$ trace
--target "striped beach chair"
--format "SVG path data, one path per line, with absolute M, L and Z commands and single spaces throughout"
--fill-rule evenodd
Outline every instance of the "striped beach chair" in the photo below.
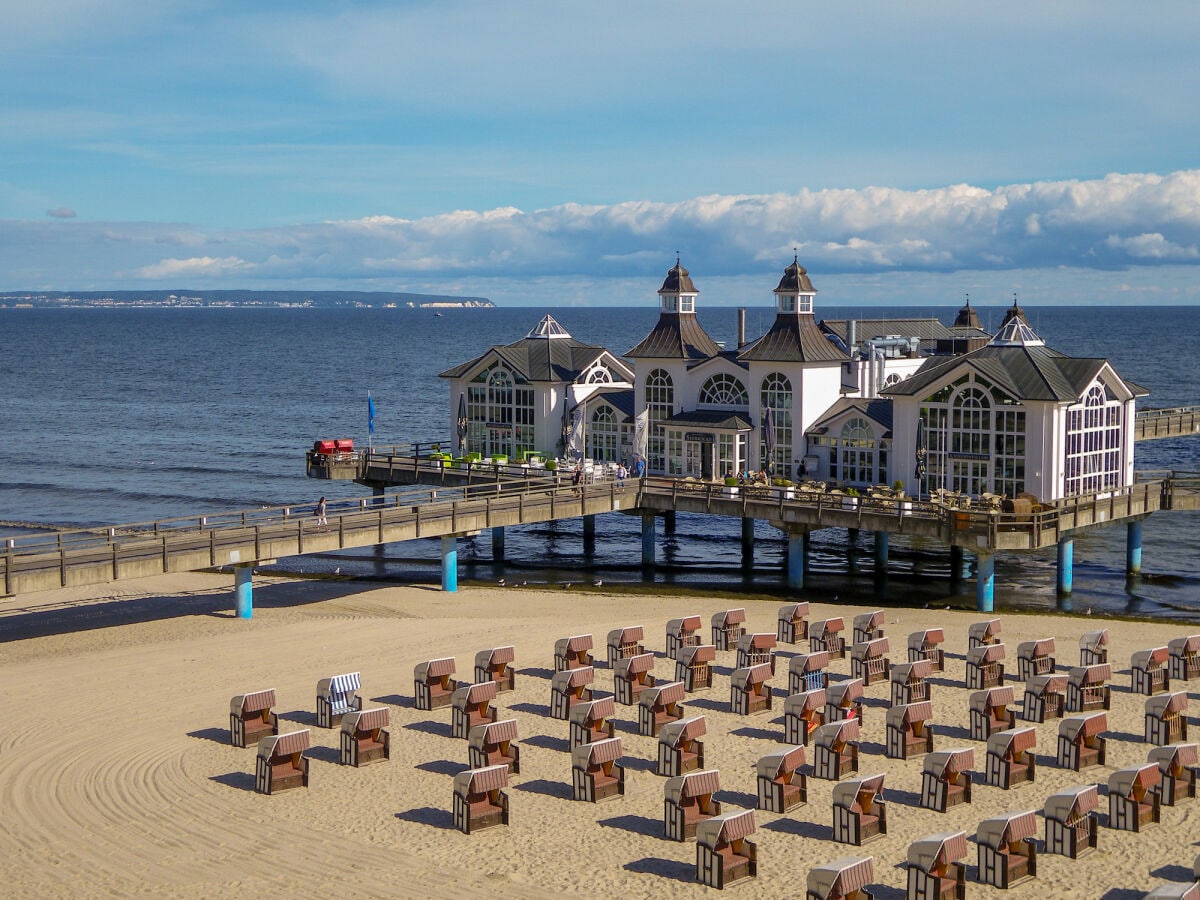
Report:
M 1156 789 L 1160 782 L 1160 773 L 1157 764 L 1152 762 L 1138 766 L 1123 768 L 1111 774 L 1108 779 L 1109 825 L 1113 829 L 1140 832 L 1146 825 L 1160 823 L 1160 796 Z
M 415 704 L 417 709 L 429 711 L 451 705 L 454 691 L 459 687 L 457 681 L 451 677 L 456 672 L 456 663 L 453 657 L 429 660 L 418 664 L 414 667 L 414 684 Z
M 716 657 L 716 647 L 712 644 L 685 646 L 678 649 L 676 658 L 675 679 L 683 682 L 687 692 L 709 689 L 712 685 L 712 666 Z
M 1055 793 L 1046 798 L 1043 810 L 1045 826 L 1045 852 L 1076 858 L 1097 847 L 1097 817 L 1095 811 L 1098 805 L 1097 785 L 1075 786 Z
M 922 786 L 920 800 L 920 807 L 944 813 L 950 807 L 963 803 L 971 803 L 972 783 L 970 769 L 974 764 L 974 748 L 956 748 L 930 753 L 924 758 L 922 769 Z
M 866 888 L 873 879 L 873 857 L 845 857 L 810 869 L 806 879 L 806 900 L 873 900 L 875 894 Z
M 617 702 L 627 706 L 637 704 L 641 693 L 657 683 L 652 673 L 656 659 L 652 653 L 644 653 L 633 656 L 617 659 L 613 671 L 614 694 Z
M 814 776 L 822 779 L 839 781 L 848 775 L 858 773 L 858 751 L 859 723 L 857 719 L 829 722 L 817 728 L 813 733 L 814 761 Z
M 789 663 L 789 673 L 788 692 L 791 694 L 825 688 L 828 683 L 829 654 L 824 650 L 805 654 L 801 653 L 793 656 Z
M 516 742 L 518 738 L 518 724 L 516 718 L 484 723 L 472 728 L 469 735 L 469 763 L 473 770 L 505 764 L 514 775 L 520 772 L 520 749 Z
M 552 718 L 568 721 L 571 708 L 576 704 L 593 700 L 591 686 L 594 681 L 594 668 L 588 667 L 568 669 L 556 672 L 551 679 L 551 697 L 550 710 Z
M 515 649 L 512 645 L 478 651 L 475 656 L 474 677 L 476 683 L 491 682 L 495 683 L 497 692 L 501 693 L 513 691 L 515 686 L 515 671 L 513 665 L 515 658 Z
M 1004 679 L 1004 666 L 1003 661 L 1006 657 L 1006 646 L 1000 643 L 980 644 L 969 649 L 966 656 L 965 681 L 966 687 L 971 690 L 980 690 L 1001 685 Z
M 1187 691 L 1180 691 L 1150 697 L 1145 701 L 1144 740 L 1149 743 L 1163 745 L 1186 741 L 1188 728 L 1187 713 L 1189 700 Z
M 593 648 L 593 637 L 590 633 L 558 639 L 555 644 L 554 659 L 554 667 L 556 672 L 593 666 L 594 660 L 592 652 Z
M 1111 687 L 1106 683 L 1112 676 L 1111 664 L 1105 663 L 1076 667 L 1072 668 L 1068 674 L 1066 705 L 1067 711 L 1076 713 L 1110 709 L 1111 701 Z
M 615 700 L 611 697 L 604 697 L 599 699 L 575 704 L 569 711 L 570 730 L 569 748 L 573 749 L 578 746 L 613 737 L 615 730 Z
M 960 861 L 966 858 L 968 851 L 967 834 L 963 831 L 932 834 L 912 842 L 907 850 L 907 886 L 906 897 L 912 900 L 961 900 L 965 897 L 966 865 Z
M 700 738 L 706 734 L 706 721 L 704 716 L 695 716 L 665 725 L 659 733 L 658 754 L 656 773 L 661 776 L 672 777 L 703 768 L 705 763 L 704 743 Z
M 807 620 L 810 604 L 806 602 L 784 604 L 778 611 L 777 618 L 777 640 L 782 643 L 795 644 L 808 639 L 808 625 Z
M 940 672 L 944 670 L 944 652 L 940 645 L 944 642 L 944 631 L 940 627 L 911 633 L 907 639 L 908 661 L 913 662 L 927 660 L 933 669 Z
M 663 817 L 664 833 L 667 839 L 682 842 L 695 837 L 699 823 L 721 813 L 721 803 L 712 797 L 720 788 L 719 772 L 715 770 L 693 772 L 670 778 L 664 784 L 664 812 Z
M 1168 643 L 1169 661 L 1169 676 L 1172 680 L 1183 681 L 1189 681 L 1200 676 L 1200 634 L 1171 639 Z
M 655 686 L 642 691 L 638 699 L 639 715 L 639 734 L 650 737 L 656 737 L 663 726 L 669 722 L 682 719 L 686 715 L 683 703 L 685 696 L 684 682 L 677 681 Z
M 712 643 L 719 651 L 727 651 L 735 648 L 739 639 L 745 632 L 743 624 L 746 620 L 746 613 L 744 608 L 739 608 L 718 612 L 713 614 L 710 621 L 711 625 Z
M 773 704 L 773 694 L 769 681 L 773 674 L 772 667 L 766 663 L 737 669 L 731 674 L 730 708 L 735 715 L 752 715 L 770 711 Z
M 992 734 L 987 741 L 985 777 L 987 784 L 1007 790 L 1018 785 L 1034 782 L 1036 778 L 1036 757 L 1032 751 L 1036 745 L 1037 733 L 1034 727 L 1010 729 Z
M 970 734 L 972 740 L 986 741 L 993 733 L 1015 727 L 1015 712 L 1011 708 L 1014 702 L 1014 690 L 1010 685 L 973 692 L 969 698 Z
M 319 727 L 332 728 L 339 724 L 344 714 L 362 709 L 362 699 L 358 692 L 361 690 L 360 673 L 355 672 L 321 679 L 317 682 L 316 695 L 317 723 Z
M 1079 640 L 1080 660 L 1080 666 L 1108 663 L 1108 650 L 1109 634 L 1108 629 L 1100 629 L 1082 634 Z
M 278 734 L 278 716 L 272 710 L 276 702 L 274 689 L 267 689 L 246 694 L 236 695 L 231 698 L 229 724 L 231 744 L 236 747 L 256 746 L 261 738 Z
M 607 636 L 607 661 L 610 669 L 614 668 L 619 660 L 626 659 L 645 653 L 645 649 L 641 642 L 644 637 L 644 627 L 639 625 L 620 628 L 610 631 Z
M 889 650 L 889 640 L 885 637 L 879 637 L 868 641 L 855 643 L 851 652 L 851 673 L 854 678 L 861 679 L 865 687 L 889 679 L 890 661 L 886 655 Z
M 1060 721 L 1058 731 L 1058 743 L 1056 759 L 1059 767 L 1080 771 L 1093 765 L 1104 765 L 1106 757 L 1106 739 L 1100 735 L 1107 729 L 1107 714 L 1103 712 L 1093 712 L 1087 714 L 1065 718 Z
M 1022 718 L 1027 721 L 1041 723 L 1050 718 L 1063 718 L 1066 702 L 1065 693 L 1068 687 L 1069 674 L 1059 674 L 1034 676 L 1027 682 L 1024 694 Z
M 933 669 L 932 663 L 926 657 L 918 660 L 901 663 L 891 666 L 889 676 L 891 687 L 891 705 L 895 706 L 932 699 L 932 687 L 927 680 Z
M 1167 665 L 1169 658 L 1169 648 L 1164 646 L 1134 652 L 1131 657 L 1131 692 L 1148 696 L 1169 690 L 1169 671 Z
M 788 695 L 784 702 L 784 742 L 791 744 L 807 745 L 812 732 L 825 722 L 824 715 L 824 708 L 827 702 L 826 690 L 816 689 Z
M 696 834 L 697 846 L 696 871 L 697 882 L 711 887 L 722 889 L 743 881 L 757 877 L 757 849 L 755 843 L 748 837 L 756 831 L 754 810 L 737 810 L 718 815 L 699 823 Z
M 869 642 L 884 637 L 883 625 L 885 620 L 885 614 L 883 610 L 876 610 L 868 613 L 856 615 L 853 620 L 853 643 L 856 644 Z
M 285 734 L 265 737 L 259 740 L 257 751 L 255 788 L 258 792 L 269 795 L 285 790 L 309 787 L 309 759 L 304 755 L 311 745 L 311 735 L 308 729 Z
M 811 622 L 809 626 L 810 652 L 826 651 L 831 658 L 845 659 L 846 654 L 846 643 L 841 634 L 845 628 L 844 620 L 839 616 Z
M 499 714 L 491 702 L 496 699 L 498 689 L 497 682 L 488 680 L 476 684 L 459 686 L 452 695 L 452 716 L 451 731 L 453 738 L 468 739 L 471 729 L 478 725 L 488 722 L 495 722 Z
M 698 646 L 701 640 L 699 632 L 702 627 L 702 619 L 698 614 L 669 620 L 666 627 L 666 653 L 669 658 L 678 660 L 678 653 L 682 648 Z
M 466 834 L 490 828 L 509 824 L 509 797 L 504 789 L 508 784 L 509 769 L 507 765 L 498 765 L 477 769 L 469 769 L 455 775 L 453 791 L 453 818 L 456 829 Z
M 995 644 L 1000 642 L 999 635 L 1002 629 L 1000 619 L 995 618 L 970 624 L 968 628 L 968 649 L 983 645 Z
M 859 846 L 887 834 L 887 805 L 882 796 L 884 774 L 872 775 L 835 784 L 832 791 L 833 829 L 833 840 Z
M 775 655 L 774 651 L 777 639 L 775 634 L 767 633 L 743 634 L 738 640 L 737 645 L 736 668 L 744 668 L 761 664 L 769 664 L 773 675 L 775 671 Z
M 595 802 L 625 795 L 625 769 L 618 762 L 623 753 L 621 738 L 613 738 L 575 747 L 571 752 L 573 797 L 576 801 Z
M 807 803 L 807 778 L 802 768 L 806 763 L 806 752 L 804 746 L 795 746 L 781 752 L 771 753 L 760 758 L 756 764 L 757 786 L 757 809 L 783 814 Z
M 829 723 L 847 719 L 856 719 L 861 722 L 864 716 L 863 699 L 864 693 L 862 680 L 855 678 L 830 684 L 826 689 L 827 702 L 824 713 L 825 722 Z
M 390 759 L 390 734 L 387 729 L 390 717 L 389 710 L 386 706 L 367 710 L 349 712 L 343 715 L 341 721 L 339 758 L 342 765 L 357 767 L 373 762 Z
M 1017 657 L 1019 680 L 1026 681 L 1033 676 L 1051 674 L 1055 671 L 1055 660 L 1054 655 L 1056 646 L 1055 639 L 1051 637 L 1019 643 Z
M 1037 832 L 1036 811 L 1013 813 L 983 820 L 979 823 L 975 834 L 978 853 L 978 877 L 981 882 L 1006 890 L 1036 876 L 1037 866 L 1037 850 L 1035 840 Z
M 886 754 L 889 758 L 906 759 L 916 755 L 933 752 L 933 729 L 928 723 L 932 716 L 932 705 L 930 701 L 920 701 L 916 703 L 892 707 L 886 711 Z
M 1148 762 L 1152 762 L 1159 766 L 1160 780 L 1159 791 L 1163 805 L 1173 806 L 1186 798 L 1196 798 L 1197 765 L 1200 760 L 1200 749 L 1195 743 L 1178 743 L 1151 748 L 1148 754 Z

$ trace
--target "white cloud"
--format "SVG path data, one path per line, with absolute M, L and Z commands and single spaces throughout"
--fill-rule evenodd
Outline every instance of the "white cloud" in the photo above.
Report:
M 75 218 L 77 214 L 75 210 L 67 207 L 57 207 L 46 211 L 47 217 L 66 219 Z
M 236 257 L 217 258 L 209 257 L 194 257 L 186 259 L 163 259 L 156 263 L 138 268 L 135 273 L 139 278 L 155 280 L 175 278 L 183 276 L 220 276 L 232 273 L 243 272 L 254 268 L 250 263 Z

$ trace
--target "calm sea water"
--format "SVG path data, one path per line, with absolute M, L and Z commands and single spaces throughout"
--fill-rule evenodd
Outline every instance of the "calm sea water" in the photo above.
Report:
M 655 323 L 657 307 L 634 309 L 581 309 L 409 310 L 9 310 L 0 312 L 0 408 L 5 448 L 0 480 L 0 522 L 87 526 L 122 523 L 242 508 L 364 495 L 358 485 L 309 481 L 304 475 L 304 450 L 317 438 L 348 437 L 366 443 L 366 390 L 376 397 L 378 443 L 443 439 L 449 432 L 447 385 L 436 374 L 497 344 L 517 340 L 549 311 L 576 337 L 623 354 Z M 1050 345 L 1072 355 L 1108 357 L 1125 377 L 1151 388 L 1148 405 L 1163 406 L 1200 402 L 1200 369 L 1195 363 L 1200 310 L 1195 308 L 1027 309 L 1032 325 Z M 1200 615 L 1200 514 L 1160 513 L 1145 525 L 1144 579 L 1130 587 L 1124 579 L 1124 528 L 1112 528 L 1076 539 L 1075 608 L 1161 616 Z M 506 579 L 533 583 L 593 580 L 632 584 L 642 581 L 637 518 L 615 515 L 600 519 L 595 556 L 584 557 L 580 521 L 508 530 Z M 759 522 L 754 569 L 742 571 L 738 524 L 680 515 L 675 535 L 661 535 L 657 582 L 695 589 L 781 591 L 782 535 Z M 869 534 L 847 548 L 845 531 L 815 532 L 808 595 L 922 604 L 946 602 L 950 587 L 922 578 L 949 572 L 945 547 L 893 538 L 891 575 L 882 598 L 872 577 Z M 347 572 L 388 578 L 436 580 L 438 547 L 432 542 L 414 542 L 372 551 L 282 561 L 289 570 Z M 1054 608 L 1054 557 L 1051 553 L 1000 556 L 997 567 L 997 603 Z M 1139 444 L 1137 467 L 1200 470 L 1200 437 Z M 461 577 L 494 580 L 502 573 L 490 563 L 491 543 L 487 535 L 460 543 Z M 821 308 L 819 317 L 953 316 L 953 309 Z M 725 308 L 700 311 L 701 322 L 716 340 L 735 343 L 736 310 Z M 747 333 L 752 338 L 771 326 L 772 309 L 750 308 Z M 1001 309 L 980 309 L 986 325 L 998 325 Z

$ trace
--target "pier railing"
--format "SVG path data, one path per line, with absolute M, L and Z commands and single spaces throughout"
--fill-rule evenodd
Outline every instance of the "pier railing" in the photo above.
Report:
M 1135 415 L 1134 431 L 1136 440 L 1148 440 L 1200 433 L 1200 406 L 1187 406 L 1170 408 L 1151 408 L 1138 410 Z

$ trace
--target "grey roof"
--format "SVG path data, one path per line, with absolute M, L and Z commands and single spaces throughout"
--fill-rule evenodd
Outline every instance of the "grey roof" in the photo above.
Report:
M 853 398 L 843 397 L 838 400 L 811 426 L 806 430 L 806 434 L 822 434 L 828 430 L 828 423 L 848 412 L 854 410 L 883 426 L 886 430 L 885 439 L 890 437 L 893 424 L 893 404 L 890 398 Z
M 807 274 L 807 270 L 798 263 L 798 257 L 796 257 L 791 265 L 786 268 L 779 284 L 773 293 L 782 294 L 807 293 L 815 293 L 816 290 Z
M 833 344 L 817 325 L 812 314 L 779 313 L 770 330 L 738 351 L 738 359 L 744 361 L 819 362 L 845 362 L 849 357 Z
M 886 335 L 899 335 L 903 337 L 917 337 L 924 341 L 948 340 L 957 334 L 937 318 L 909 318 L 905 319 L 855 319 L 857 340 L 862 341 Z M 836 335 L 844 344 L 847 338 L 848 328 L 848 320 L 822 320 L 819 326 L 823 331 Z
M 652 330 L 634 347 L 624 355 L 630 358 L 677 359 L 696 360 L 716 356 L 722 351 L 702 327 L 694 313 L 669 313 L 663 312 Z
M 669 418 L 666 423 L 674 426 L 716 428 L 731 430 L 749 430 L 753 427 L 750 423 L 747 414 L 739 411 L 725 410 L 697 410 L 695 411 L 682 411 Z
M 589 396 L 589 401 L 593 398 L 600 398 L 616 409 L 622 416 L 624 421 L 632 421 L 635 411 L 635 396 L 633 388 L 614 388 L 601 388 Z
M 677 258 L 676 266 L 669 270 L 662 286 L 658 292 L 660 294 L 698 293 L 691 279 L 688 270 L 682 266 Z
M 493 353 L 501 359 L 509 369 L 525 380 L 532 382 L 569 382 L 574 380 L 600 356 L 608 351 L 601 347 L 582 343 L 570 336 L 548 315 L 529 335 L 508 345 L 496 346 L 469 361 L 441 372 L 439 377 L 450 378 L 463 377 Z M 540 330 L 541 336 L 533 336 Z

